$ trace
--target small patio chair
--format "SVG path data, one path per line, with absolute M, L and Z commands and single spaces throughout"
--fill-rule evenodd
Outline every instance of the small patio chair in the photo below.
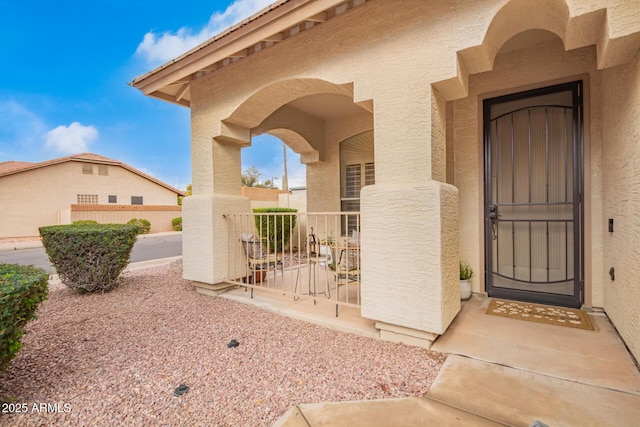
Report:
M 280 258 L 274 253 L 269 253 L 267 240 L 258 238 L 252 234 L 242 233 L 240 241 L 246 258 L 247 276 L 247 282 L 251 276 L 251 284 L 256 284 L 256 273 L 260 273 L 260 282 L 265 273 L 273 268 L 275 270 L 280 269 L 283 273 L 283 264 Z
M 347 251 L 343 249 L 340 254 L 338 262 L 335 264 L 334 271 L 336 281 L 338 285 L 347 284 L 358 281 L 360 275 L 359 260 L 354 259 L 358 254 L 346 253 Z

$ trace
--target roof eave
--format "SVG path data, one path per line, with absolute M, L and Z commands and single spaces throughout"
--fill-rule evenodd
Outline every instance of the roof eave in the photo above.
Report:
M 188 107 L 190 101 L 186 99 L 175 100 L 171 95 L 161 92 L 163 88 L 175 84 L 189 84 L 190 76 L 214 64 L 289 28 L 291 22 L 303 21 L 307 18 L 317 15 L 333 5 L 338 5 L 345 0 L 282 0 L 273 4 L 252 17 L 236 25 L 203 43 L 188 52 L 149 72 L 136 78 L 129 84 L 147 95 Z

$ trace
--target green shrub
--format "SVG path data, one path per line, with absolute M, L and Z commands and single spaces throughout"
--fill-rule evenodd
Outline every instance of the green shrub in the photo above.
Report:
M 182 231 L 182 217 L 179 217 L 172 219 L 172 226 L 174 231 Z
M 138 234 L 145 234 L 149 233 L 151 225 L 149 221 L 145 219 L 140 219 L 134 218 L 127 222 L 127 224 L 134 225 L 138 228 Z
M 472 278 L 473 276 L 473 271 L 471 267 L 468 263 L 464 261 L 460 261 L 460 280 L 468 280 Z
M 94 220 L 77 220 L 72 223 L 72 225 L 76 226 L 89 225 L 93 225 L 98 224 L 98 222 Z
M 48 283 L 49 275 L 47 271 L 33 266 L 26 266 L 14 264 L 0 264 L 0 371 L 4 370 L 22 346 L 21 337 L 25 333 L 24 328 L 29 320 L 36 318 L 35 314 L 38 304 L 48 298 Z
M 79 292 L 106 292 L 116 287 L 119 275 L 129 262 L 130 254 L 137 237 L 138 226 L 126 224 L 94 224 L 96 225 L 72 226 L 67 225 L 40 227 L 40 233 L 44 247 L 62 282 L 67 286 Z
M 297 209 L 285 208 L 257 208 L 252 211 L 259 214 L 255 216 L 255 226 L 262 238 L 268 239 L 269 243 L 269 250 L 274 251 L 278 248 L 284 247 L 289 243 L 291 230 L 296 227 L 296 221 L 297 217 L 294 215 L 268 215 L 268 213 L 292 213 L 297 212 Z

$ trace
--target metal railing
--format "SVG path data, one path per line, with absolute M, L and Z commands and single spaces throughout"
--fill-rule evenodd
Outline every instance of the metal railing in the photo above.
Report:
M 250 289 L 252 298 L 254 289 L 266 290 L 292 296 L 294 300 L 312 298 L 315 304 L 318 298 L 324 298 L 336 304 L 336 317 L 340 306 L 360 307 L 361 262 L 359 237 L 360 221 L 360 212 L 293 213 L 287 212 L 271 213 L 225 213 L 228 233 L 228 268 L 227 281 Z

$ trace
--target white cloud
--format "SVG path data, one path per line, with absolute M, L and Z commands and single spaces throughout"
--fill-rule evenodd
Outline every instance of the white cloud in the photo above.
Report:
M 92 126 L 84 126 L 77 122 L 73 122 L 68 126 L 60 126 L 47 132 L 45 136 L 46 144 L 47 148 L 51 148 L 59 152 L 70 154 L 78 153 L 88 151 L 88 146 L 98 138 L 98 132 L 96 128 Z
M 185 27 L 181 28 L 175 33 L 170 32 L 158 33 L 151 31 L 145 34 L 143 40 L 137 48 L 136 55 L 143 57 L 149 63 L 159 64 L 170 60 L 182 54 L 233 25 L 250 16 L 273 3 L 273 0 L 236 0 L 228 6 L 224 12 L 216 12 L 211 16 L 207 25 L 198 31 Z
M 298 161 L 287 164 L 288 174 L 288 188 L 299 187 L 306 187 L 306 165 L 299 163 L 299 156 Z

